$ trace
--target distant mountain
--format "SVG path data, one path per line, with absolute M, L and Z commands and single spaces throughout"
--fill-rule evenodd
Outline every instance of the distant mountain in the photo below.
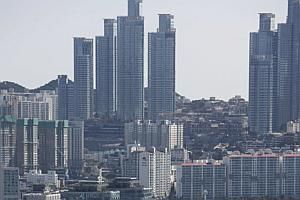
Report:
M 34 93 L 38 93 L 43 90 L 50 90 L 54 91 L 56 90 L 58 86 L 57 79 L 53 79 L 55 80 L 52 80 L 46 84 L 37 88 L 33 89 L 29 89 L 25 87 L 13 82 L 7 81 L 0 82 L 0 90 L 13 90 L 14 92 L 21 93 L 27 92 Z M 69 82 L 72 82 L 70 79 Z
M 16 83 L 7 81 L 2 81 L 4 82 L 0 82 L 0 90 L 14 90 L 14 91 L 19 93 L 23 93 L 28 91 L 28 89 Z
M 43 90 L 54 90 L 54 91 L 56 90 L 58 86 L 57 79 L 53 80 L 52 80 L 46 84 L 42 86 L 35 89 L 29 90 L 29 92 L 34 93 L 38 93 Z
M 13 90 L 14 92 L 21 93 L 27 92 L 34 93 L 38 93 L 42 90 L 56 90 L 57 86 L 57 80 L 55 79 L 56 80 L 52 80 L 48 83 L 44 85 L 34 89 L 29 89 L 25 87 L 13 82 L 7 81 L 0 82 L 0 90 L 8 90 L 12 91 Z
M 58 85 L 57 79 L 53 79 L 55 80 L 52 80 L 46 84 L 37 88 L 33 89 L 29 89 L 25 87 L 13 82 L 7 81 L 0 82 L 0 90 L 13 90 L 14 92 L 21 93 L 27 92 L 34 93 L 38 93 L 43 90 L 50 90 L 54 91 L 57 89 Z M 191 101 L 178 93 L 176 93 L 176 97 L 177 101 L 184 101 L 182 102 Z M 145 100 L 148 100 L 148 88 L 145 88 Z M 70 79 L 69 82 L 72 82 Z

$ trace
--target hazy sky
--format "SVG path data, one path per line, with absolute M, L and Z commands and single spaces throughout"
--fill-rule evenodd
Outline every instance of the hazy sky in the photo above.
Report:
M 258 26 L 258 12 L 275 12 L 277 22 L 284 22 L 287 14 L 287 0 L 144 0 L 143 7 L 143 14 L 145 18 L 145 32 L 155 31 L 158 25 L 158 13 L 170 13 L 175 15 L 175 25 L 177 29 L 177 91 L 184 95 L 193 99 L 214 96 L 226 99 L 236 94 L 248 97 L 248 40 L 250 31 L 256 31 Z M 32 89 L 53 79 L 59 74 L 68 74 L 73 80 L 73 42 L 72 37 L 78 36 L 92 37 L 103 34 L 103 19 L 126 15 L 127 11 L 127 0 L 0 0 L 0 81 L 6 80 L 15 81 Z

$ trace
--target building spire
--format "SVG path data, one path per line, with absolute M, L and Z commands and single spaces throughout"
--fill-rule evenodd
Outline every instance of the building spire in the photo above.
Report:
M 140 16 L 141 12 L 140 14 L 141 10 L 141 3 L 144 1 L 142 0 L 128 0 L 128 16 L 133 17 L 134 17 Z
M 170 32 L 175 30 L 174 27 L 174 16 L 169 14 L 159 14 L 159 32 Z
M 262 13 L 258 14 L 260 15 L 260 20 L 259 31 L 271 31 L 275 30 L 275 14 L 269 13 Z

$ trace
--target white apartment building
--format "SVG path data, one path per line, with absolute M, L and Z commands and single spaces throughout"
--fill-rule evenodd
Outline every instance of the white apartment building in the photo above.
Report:
M 183 148 L 183 125 L 181 124 L 173 123 L 169 121 L 161 121 L 157 122 L 147 121 L 141 121 L 139 120 L 125 124 L 125 145 L 139 143 L 143 146 L 149 148 L 153 147 L 160 148 L 166 148 L 170 151 L 176 147 L 179 148 Z
M 139 181 L 142 186 L 146 188 L 152 188 L 155 197 L 159 197 L 163 198 L 168 196 L 170 192 L 171 186 L 171 179 L 170 181 L 171 173 L 171 162 L 170 153 L 166 150 L 163 152 L 158 151 L 154 148 L 150 151 L 146 151 L 139 154 Z
M 135 149 L 132 145 L 129 149 L 127 156 L 122 161 L 122 175 L 126 177 L 136 177 L 141 185 L 145 188 L 151 188 L 155 197 L 160 198 L 164 198 L 168 196 L 170 192 L 171 188 L 171 156 L 169 152 L 165 149 L 164 151 L 160 151 L 153 147 L 153 148 L 147 150 L 137 144 Z
M 287 122 L 287 133 L 299 133 L 300 131 L 300 120 L 295 120 L 297 121 L 293 121 Z
M 18 118 L 36 118 L 40 120 L 56 120 L 58 111 L 58 98 L 54 91 L 42 91 L 39 93 L 19 93 L 9 92 L 4 90 L 0 92 L 0 114 L 12 115 Z

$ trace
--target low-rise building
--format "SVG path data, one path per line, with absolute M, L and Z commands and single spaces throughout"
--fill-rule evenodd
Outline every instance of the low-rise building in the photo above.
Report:
M 32 193 L 24 194 L 23 196 L 23 200 L 61 200 L 61 194 L 58 192 L 43 192 L 39 193 Z
M 18 168 L 6 167 L 5 167 L 2 165 L 0 165 L 0 199 L 3 200 L 19 200 L 20 196 L 19 183 L 19 172 Z
M 120 200 L 120 192 L 118 191 L 111 192 L 113 191 L 109 192 L 64 192 L 63 194 L 63 198 L 66 200 L 75 200 L 79 199 L 84 200 Z
M 55 171 L 48 171 L 48 173 L 46 174 L 42 174 L 41 170 L 32 170 L 24 176 L 26 176 L 27 185 L 29 186 L 38 185 L 53 186 L 57 188 L 61 187 L 59 181 L 58 176 Z

